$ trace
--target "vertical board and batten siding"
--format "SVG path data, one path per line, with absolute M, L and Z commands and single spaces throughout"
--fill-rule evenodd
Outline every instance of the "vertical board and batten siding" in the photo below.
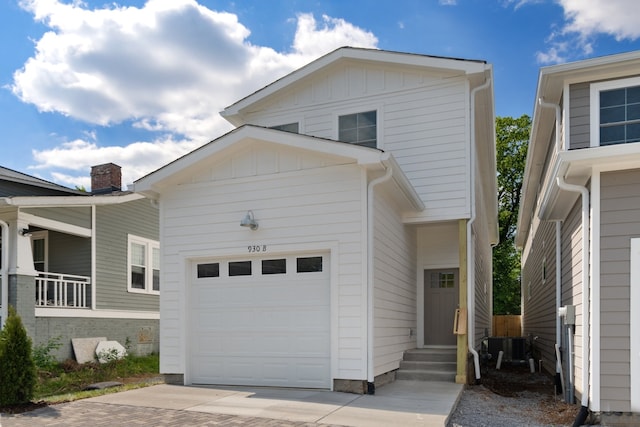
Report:
M 332 339 L 334 359 L 332 370 L 336 378 L 366 380 L 366 343 L 365 304 L 363 290 L 365 285 L 363 216 L 365 212 L 366 177 L 361 169 L 355 165 L 321 167 L 305 170 L 292 170 L 282 173 L 257 170 L 257 163 L 236 159 L 236 165 L 248 168 L 244 171 L 236 170 L 237 178 L 211 180 L 212 170 L 203 171 L 164 191 L 161 200 L 163 287 L 161 294 L 161 373 L 185 373 L 184 349 L 190 339 L 184 336 L 184 330 L 189 314 L 184 312 L 188 295 L 188 284 L 185 273 L 189 259 L 244 255 L 250 256 L 248 247 L 254 245 L 266 246 L 268 253 L 325 252 L 334 248 L 337 253 L 330 253 L 337 271 L 331 273 L 337 282 L 331 286 L 333 308 L 332 321 L 338 336 Z M 248 209 L 252 209 L 260 227 L 254 231 L 238 225 Z M 246 155 L 252 157 L 250 150 Z
M 300 121 L 301 133 L 331 139 L 337 139 L 337 115 L 373 110 L 378 110 L 378 148 L 391 152 L 426 206 L 426 210 L 412 220 L 444 220 L 468 217 L 470 213 L 468 184 L 469 180 L 468 139 L 468 98 L 467 81 L 464 76 L 441 75 L 418 69 L 409 71 L 394 67 L 372 64 L 362 65 L 353 63 L 348 65 L 334 66 L 320 77 L 301 82 L 268 105 L 260 105 L 258 110 L 246 116 L 249 123 L 268 126 Z
M 569 88 L 570 102 L 570 139 L 569 137 L 570 145 L 569 149 L 580 149 L 590 147 L 590 87 L 589 83 L 571 84 Z
M 374 375 L 379 375 L 399 368 L 399 364 L 405 350 L 415 348 L 415 336 L 410 332 L 416 330 L 416 268 L 416 230 L 402 223 L 402 214 L 397 207 L 402 205 L 392 193 L 395 189 L 378 186 L 376 191 L 374 205 Z
M 147 311 L 159 311 L 159 296 L 128 292 L 128 234 L 159 242 L 158 219 L 158 210 L 147 198 L 134 201 L 112 205 L 96 206 L 96 252 L 95 256 L 96 268 L 96 309 Z
M 630 406 L 630 238 L 640 237 L 640 169 L 614 172 L 602 173 L 600 181 L 601 186 L 600 221 L 601 228 L 600 239 L 600 290 L 601 300 L 600 335 L 601 410 L 630 412 Z

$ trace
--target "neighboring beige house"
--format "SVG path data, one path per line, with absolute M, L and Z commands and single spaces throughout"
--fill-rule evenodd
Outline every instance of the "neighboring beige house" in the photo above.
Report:
M 497 241 L 497 215 L 492 67 L 484 62 L 367 49 L 341 48 L 278 80 L 225 109 L 221 115 L 238 128 L 135 182 L 135 191 L 159 202 L 162 263 L 161 324 L 161 371 L 184 383 L 286 386 L 373 392 L 376 385 L 394 378 L 406 350 L 439 347 L 453 350 L 451 381 L 467 382 L 469 350 L 475 353 L 491 324 L 491 245 Z M 457 308 L 461 309 L 457 336 L 452 332 Z
M 546 370 L 556 373 L 556 343 L 562 354 L 562 371 L 568 391 L 581 400 L 582 406 L 605 417 L 612 413 L 640 413 L 640 51 L 541 68 L 523 189 L 516 243 L 522 250 L 523 333 L 539 338 L 535 341 L 536 352 Z M 569 311 L 567 316 L 558 317 L 559 308 Z

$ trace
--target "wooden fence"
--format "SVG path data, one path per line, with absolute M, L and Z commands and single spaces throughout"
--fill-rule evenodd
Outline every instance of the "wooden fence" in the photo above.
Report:
M 519 337 L 522 335 L 521 320 L 521 315 L 494 315 L 493 318 L 493 337 Z

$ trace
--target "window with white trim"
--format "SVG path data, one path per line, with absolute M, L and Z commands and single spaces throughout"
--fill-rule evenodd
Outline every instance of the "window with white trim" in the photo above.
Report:
M 602 146 L 640 142 L 640 78 L 625 79 L 591 84 L 591 147 Z
M 132 235 L 128 235 L 128 292 L 158 294 L 160 290 L 160 261 L 159 242 Z
M 374 109 L 373 111 L 362 112 L 353 114 L 342 115 L 338 117 L 338 141 L 347 142 L 373 148 L 377 148 L 377 113 Z

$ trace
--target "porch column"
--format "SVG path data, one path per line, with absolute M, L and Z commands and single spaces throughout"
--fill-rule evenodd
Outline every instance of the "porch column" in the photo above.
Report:
M 35 313 L 36 295 L 36 289 L 35 278 L 37 273 L 34 267 L 30 236 L 21 234 L 21 230 L 29 227 L 28 223 L 18 218 L 18 219 L 9 223 L 10 227 L 10 245 L 11 251 L 9 255 L 9 304 L 15 308 L 17 313 L 21 318 L 23 324 L 29 336 L 34 340 L 36 331 Z
M 458 221 L 459 273 L 459 309 L 467 311 L 468 307 L 467 298 L 467 283 L 468 279 L 467 262 L 467 220 L 463 219 Z M 468 339 L 467 333 L 456 335 L 457 339 L 457 360 L 456 383 L 467 384 Z
M 11 274 L 9 277 L 9 304 L 15 308 L 17 313 L 20 317 L 28 335 L 34 340 L 36 331 L 35 310 L 35 298 L 36 292 L 35 277 L 30 275 L 17 275 Z

